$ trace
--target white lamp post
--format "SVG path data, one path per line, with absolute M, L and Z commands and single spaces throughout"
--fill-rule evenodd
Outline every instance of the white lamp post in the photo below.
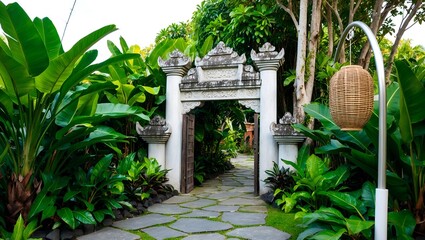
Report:
M 349 30 L 355 26 L 360 28 L 363 30 L 367 37 L 374 53 L 375 63 L 378 77 L 379 97 L 379 138 L 378 161 L 378 179 L 376 191 L 375 208 L 375 239 L 380 240 L 386 240 L 387 238 L 388 199 L 388 191 L 386 188 L 386 142 L 387 138 L 386 117 L 387 112 L 386 101 L 386 89 L 383 58 L 377 40 L 369 27 L 361 21 L 356 21 L 349 24 L 344 31 L 341 37 L 342 41 L 339 42 L 335 55 L 335 62 L 340 53 L 343 42 L 349 32 Z

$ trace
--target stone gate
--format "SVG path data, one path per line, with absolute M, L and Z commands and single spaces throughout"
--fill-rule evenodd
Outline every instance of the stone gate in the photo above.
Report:
M 275 51 L 275 47 L 267 43 L 260 48 L 258 53 L 252 49 L 251 56 L 256 68 L 246 64 L 246 58 L 244 54 L 240 56 L 222 42 L 221 42 L 203 58 L 196 58 L 194 68 L 190 68 L 192 63 L 189 58 L 177 50 L 173 51 L 167 60 L 159 58 L 158 62 L 163 71 L 167 74 L 166 107 L 166 118 L 171 134 L 165 148 L 165 168 L 172 170 L 168 173 L 169 181 L 176 189 L 180 189 L 182 147 L 182 123 L 183 115 L 196 107 L 201 106 L 204 101 L 227 100 L 236 100 L 243 105 L 252 109 L 260 114 L 259 163 L 259 182 L 260 194 L 267 191 L 263 181 L 267 176 L 264 171 L 272 168 L 274 162 L 278 161 L 278 145 L 274 139 L 271 127 L 277 120 L 277 71 L 285 59 L 283 49 L 279 52 Z

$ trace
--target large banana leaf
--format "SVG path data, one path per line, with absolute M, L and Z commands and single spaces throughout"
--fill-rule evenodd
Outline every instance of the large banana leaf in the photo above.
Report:
M 7 54 L 1 47 L 0 50 L 0 87 L 4 89 L 4 93 L 8 95 L 8 97 L 14 102 L 18 104 L 19 98 L 26 95 L 34 89 L 34 79 L 30 75 L 27 68 L 12 57 Z
M 108 25 L 97 30 L 89 34 L 85 37 L 80 40 L 68 51 L 56 58 L 51 61 L 48 68 L 38 76 L 36 77 L 35 81 L 36 87 L 40 92 L 47 93 L 52 93 L 60 89 L 62 85 L 67 79 L 71 75 L 76 63 L 84 54 L 88 49 L 101 39 L 110 33 L 118 29 L 113 25 Z
M 37 76 L 46 69 L 49 64 L 49 60 L 45 45 L 37 29 L 31 20 L 25 12 L 19 5 L 18 3 L 13 3 L 6 6 L 0 1 L 0 24 L 7 37 L 9 46 L 15 60 L 26 67 L 32 76 Z
M 49 18 L 45 18 L 41 19 L 39 18 L 35 18 L 33 22 L 45 44 L 49 58 L 49 59 L 53 59 L 64 53 L 63 47 L 58 33 L 53 23 Z
M 396 77 L 399 83 L 400 89 L 400 114 L 399 125 L 402 139 L 406 144 L 410 144 L 413 140 L 414 136 L 414 131 L 413 124 L 423 121 L 425 118 L 425 113 L 424 109 L 425 103 L 425 88 L 422 83 L 418 80 L 416 76 L 409 66 L 407 62 L 403 61 L 397 61 L 395 62 L 397 73 Z

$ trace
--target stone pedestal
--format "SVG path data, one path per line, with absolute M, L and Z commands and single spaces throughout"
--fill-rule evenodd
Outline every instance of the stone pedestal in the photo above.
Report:
M 261 194 L 266 193 L 268 190 L 265 185 L 264 180 L 268 177 L 265 171 L 273 168 L 273 162 L 278 161 L 278 148 L 277 144 L 273 139 L 273 134 L 270 128 L 271 124 L 277 120 L 277 71 L 283 62 L 284 60 L 284 53 L 283 49 L 278 53 L 270 43 L 266 43 L 259 49 L 259 53 L 256 53 L 253 49 L 251 52 L 251 57 L 260 72 L 260 76 L 262 83 L 260 91 L 260 141 L 259 145 L 260 155 L 259 157 L 260 161 L 259 172 L 260 182 L 259 189 Z
M 136 125 L 136 130 L 139 135 L 142 139 L 148 143 L 148 157 L 156 159 L 163 169 L 166 169 L 165 145 L 169 138 L 171 134 L 169 127 L 164 119 L 159 116 L 156 116 L 151 120 L 149 125 L 143 128 L 138 122 Z
M 279 147 L 279 168 L 283 167 L 288 168 L 288 166 L 291 170 L 295 170 L 293 167 L 282 162 L 280 159 L 288 160 L 296 163 L 298 155 L 298 144 L 305 140 L 305 136 L 300 133 L 295 131 L 291 125 L 297 122 L 290 113 L 285 113 L 285 115 L 279 120 L 279 124 L 272 124 L 273 137 L 274 141 L 278 143 Z
M 181 82 L 182 76 L 186 74 L 191 64 L 190 59 L 179 51 L 175 50 L 169 55 L 169 59 L 165 61 L 160 58 L 158 60 L 158 64 L 167 75 L 166 92 L 166 119 L 170 126 L 172 133 L 166 145 L 165 163 L 167 169 L 172 169 L 168 174 L 169 182 L 176 189 L 180 189 L 181 173 L 182 138 L 182 106 L 179 85 Z

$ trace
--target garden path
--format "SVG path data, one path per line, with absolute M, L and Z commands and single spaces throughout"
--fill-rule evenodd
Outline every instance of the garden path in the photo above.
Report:
M 176 239 L 191 240 L 198 239 L 207 240 L 236 239 L 249 239 L 276 240 L 289 239 L 289 234 L 265 225 L 267 213 L 266 203 L 253 194 L 253 156 L 241 155 L 231 160 L 235 168 L 216 178 L 205 182 L 202 187 L 196 187 L 191 193 L 175 196 L 159 204 L 154 205 L 148 208 L 148 213 L 140 216 L 119 221 L 113 223 L 111 227 L 107 227 L 93 233 L 79 237 L 78 240 L 117 240 L 131 240 L 142 239 L 139 233 L 143 232 L 155 239 Z

